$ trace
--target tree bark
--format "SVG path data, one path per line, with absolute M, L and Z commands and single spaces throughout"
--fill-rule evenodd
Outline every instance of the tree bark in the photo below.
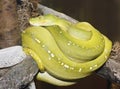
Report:
M 0 26 L 0 48 L 3 48 L 19 44 L 20 34 L 20 30 L 18 28 L 17 12 L 17 7 L 16 0 L 0 0 L 0 23 L 1 21 Z

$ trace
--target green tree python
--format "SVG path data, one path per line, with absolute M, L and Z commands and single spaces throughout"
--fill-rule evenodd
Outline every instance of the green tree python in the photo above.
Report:
M 102 34 L 91 25 L 87 22 L 79 22 L 75 24 L 72 23 L 66 20 L 50 14 L 46 15 L 32 18 L 29 21 L 32 26 L 29 27 L 25 29 L 22 34 L 22 42 L 23 48 L 25 52 L 33 57 L 33 58 L 37 63 L 40 70 L 40 71 L 37 76 L 38 79 L 55 85 L 61 86 L 65 86 L 69 85 L 74 84 L 77 79 L 83 78 L 89 75 L 99 68 L 105 63 L 109 56 L 111 51 L 112 46 L 112 42 L 105 36 Z

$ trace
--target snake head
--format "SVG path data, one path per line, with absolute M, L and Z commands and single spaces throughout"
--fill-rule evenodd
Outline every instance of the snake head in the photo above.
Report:
M 53 23 L 57 21 L 54 21 L 57 19 L 56 16 L 49 14 L 48 15 L 35 17 L 36 18 L 31 18 L 29 19 L 29 23 L 34 26 L 50 26 L 55 24 Z
M 51 14 L 46 14 L 48 15 L 40 16 L 32 18 L 29 19 L 29 23 L 33 26 L 50 26 L 57 25 L 61 27 L 61 29 L 64 29 L 65 30 L 69 28 L 72 23 L 62 18 L 60 18 L 56 16 Z

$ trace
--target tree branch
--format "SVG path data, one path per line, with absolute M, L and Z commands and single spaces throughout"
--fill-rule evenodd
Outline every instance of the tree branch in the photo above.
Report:
M 111 81 L 116 83 L 120 83 L 120 42 L 115 42 L 113 46 L 111 54 L 108 60 L 105 64 L 101 69 L 97 71 L 97 74 Z

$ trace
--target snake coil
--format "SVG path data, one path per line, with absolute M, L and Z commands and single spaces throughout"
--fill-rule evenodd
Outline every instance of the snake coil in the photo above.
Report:
M 73 82 L 69 82 L 71 81 L 88 76 L 89 75 L 94 71 L 101 67 L 106 61 L 108 58 L 111 51 L 112 43 L 109 39 L 94 28 L 93 26 L 86 22 L 79 22 L 75 24 L 73 24 L 66 20 L 55 16 L 53 15 L 48 14 L 48 15 L 36 17 L 30 19 L 30 24 L 34 26 L 32 26 L 27 28 L 22 34 L 22 44 L 26 53 L 27 53 L 33 57 L 37 63 L 39 68 L 41 69 L 39 70 L 46 73 L 43 73 L 44 74 L 48 76 L 44 76 L 41 79 L 42 73 L 40 73 L 38 75 L 38 79 L 40 79 L 44 81 L 58 85 L 67 85 L 75 83 Z M 49 75 L 48 79 L 47 78 Z

